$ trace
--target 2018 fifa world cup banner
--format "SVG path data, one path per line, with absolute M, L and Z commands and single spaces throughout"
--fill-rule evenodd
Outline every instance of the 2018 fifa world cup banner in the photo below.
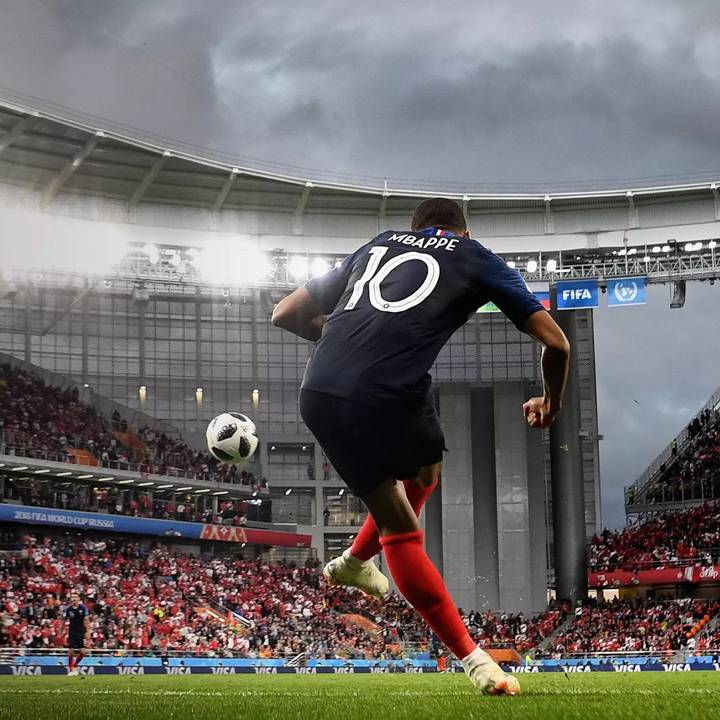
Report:
M 48 508 L 7 504 L 0 504 L 0 521 L 68 527 L 79 529 L 210 540 L 229 542 L 259 544 L 271 546 L 298 547 L 311 547 L 311 535 L 290 532 L 195 523 L 184 521 L 177 521 Z

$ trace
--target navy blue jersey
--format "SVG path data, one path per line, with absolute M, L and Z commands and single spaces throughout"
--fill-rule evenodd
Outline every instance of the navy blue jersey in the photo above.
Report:
M 468 320 L 479 307 L 491 300 L 520 330 L 530 315 L 544 308 L 527 288 L 519 273 L 476 241 L 431 228 L 419 232 L 389 231 L 382 233 L 348 257 L 337 268 L 305 284 L 307 291 L 329 317 L 308 362 L 302 387 L 339 396 L 367 404 L 380 404 L 389 401 L 423 402 L 431 382 L 429 371 L 442 347 L 456 330 Z
M 68 605 L 65 610 L 65 619 L 69 621 L 69 634 L 84 634 L 85 630 L 85 626 L 84 621 L 89 613 L 85 605 L 81 603 L 76 608 L 71 605 Z

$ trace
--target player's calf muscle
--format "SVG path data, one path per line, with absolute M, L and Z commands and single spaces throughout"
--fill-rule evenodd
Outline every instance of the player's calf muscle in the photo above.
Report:
M 365 503 L 376 525 L 381 536 L 400 534 L 414 531 L 419 529 L 419 524 L 416 516 L 406 497 L 402 484 L 390 478 L 364 497 Z

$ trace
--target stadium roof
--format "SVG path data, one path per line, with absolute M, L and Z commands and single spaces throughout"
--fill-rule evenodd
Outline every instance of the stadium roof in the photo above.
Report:
M 59 192 L 99 194 L 127 202 L 132 207 L 143 201 L 210 208 L 254 207 L 308 211 L 405 212 L 413 207 L 418 197 L 442 195 L 454 198 L 475 209 L 487 208 L 542 207 L 547 204 L 592 206 L 630 202 L 636 197 L 717 195 L 719 183 L 710 178 L 694 182 L 597 189 L 560 188 L 522 192 L 495 192 L 473 190 L 456 184 L 441 185 L 422 182 L 335 175 L 331 177 L 322 172 L 240 158 L 181 143 L 24 96 L 0 88 L 0 174 L 6 181 L 33 186 L 43 191 L 43 203 L 48 205 Z

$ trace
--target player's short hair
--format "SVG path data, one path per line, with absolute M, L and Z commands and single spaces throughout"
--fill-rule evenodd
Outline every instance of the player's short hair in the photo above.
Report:
M 462 209 L 455 201 L 445 198 L 430 198 L 421 202 L 415 210 L 412 218 L 411 229 L 415 231 L 430 227 L 436 227 L 441 229 L 465 232 L 467 227 Z

